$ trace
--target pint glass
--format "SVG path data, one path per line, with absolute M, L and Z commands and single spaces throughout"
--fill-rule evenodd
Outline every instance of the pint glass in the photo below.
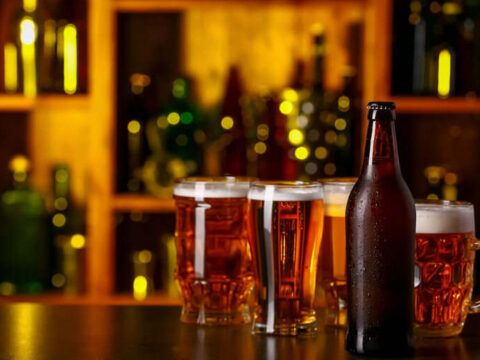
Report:
M 247 217 L 248 200 L 247 195 L 251 179 L 245 178 L 224 177 L 226 178 L 188 178 L 178 180 L 174 187 L 174 196 L 176 203 L 176 225 L 175 238 L 177 253 L 176 277 L 180 285 L 183 297 L 182 322 L 213 325 L 226 324 L 242 324 L 250 321 L 250 313 L 247 301 L 253 286 L 251 255 L 248 244 Z
M 415 268 L 415 331 L 419 336 L 437 337 L 453 336 L 459 334 L 462 330 L 468 312 L 478 312 L 480 307 L 477 302 L 473 307 L 471 301 L 473 282 L 473 271 L 475 252 L 480 246 L 475 237 L 474 208 L 471 203 L 463 202 L 421 200 L 416 202 L 417 225 L 416 229 Z
M 346 252 L 345 214 L 348 198 L 353 187 L 357 179 L 353 178 L 334 178 L 320 180 L 324 188 L 325 218 L 323 234 L 319 257 L 317 280 L 317 285 L 324 290 L 327 307 L 327 325 L 345 327 L 346 321 Z
M 323 226 L 323 191 L 321 183 L 291 182 L 254 182 L 249 190 L 251 246 L 256 272 L 257 305 L 253 327 L 253 333 L 289 335 L 313 334 L 316 330 L 316 320 L 313 305 L 315 291 L 318 254 L 320 246 Z

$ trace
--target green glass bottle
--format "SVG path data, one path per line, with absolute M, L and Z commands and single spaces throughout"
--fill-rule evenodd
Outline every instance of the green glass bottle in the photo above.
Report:
M 21 155 L 13 157 L 9 165 L 13 179 L 11 189 L 2 194 L 0 204 L 0 294 L 7 295 L 18 293 L 39 293 L 44 290 L 48 274 L 48 253 L 45 220 L 44 202 L 40 194 L 31 189 L 28 182 L 29 160 Z
M 200 110 L 192 98 L 190 81 L 185 78 L 177 78 L 173 83 L 171 99 L 163 106 L 162 115 L 166 117 L 168 126 L 165 132 L 166 151 L 172 155 L 180 159 L 184 164 L 188 175 L 193 175 L 201 173 L 203 168 L 203 153 L 202 140 L 204 140 L 205 135 L 201 127 Z

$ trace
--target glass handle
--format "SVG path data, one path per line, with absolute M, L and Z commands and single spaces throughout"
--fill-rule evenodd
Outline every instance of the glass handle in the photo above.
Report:
M 469 309 L 469 313 L 480 313 L 480 296 L 477 296 L 471 300 L 471 303 Z M 472 245 L 472 249 L 476 251 L 479 250 L 480 250 L 480 240 L 478 239 L 474 239 L 474 241 Z

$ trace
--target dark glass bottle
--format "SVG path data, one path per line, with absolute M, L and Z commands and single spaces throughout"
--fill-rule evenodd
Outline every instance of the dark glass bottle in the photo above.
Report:
M 346 350 L 355 354 L 385 356 L 397 356 L 408 355 L 413 352 L 412 334 L 413 330 L 414 294 L 414 243 L 416 219 L 414 201 L 401 173 L 398 155 L 394 123 L 395 119 L 395 103 L 374 102 L 368 104 L 369 125 L 363 167 L 359 178 L 352 191 L 347 204 L 346 215 L 347 253 L 348 325 L 346 339 Z
M 335 95 L 325 90 L 324 82 L 326 43 L 324 30 L 321 26 L 315 30 L 313 40 L 314 62 L 314 71 L 312 89 L 310 99 L 301 105 L 301 115 L 308 117 L 308 123 L 306 129 L 306 145 L 309 150 L 307 158 L 296 157 L 304 161 L 303 170 L 303 177 L 315 180 L 319 177 L 330 176 L 336 175 L 335 154 L 335 143 L 337 135 L 334 126 L 336 115 L 334 109 Z
M 40 194 L 31 189 L 28 183 L 29 160 L 22 156 L 16 156 L 10 162 L 10 169 L 12 173 L 13 181 L 11 189 L 2 194 L 0 204 L 0 295 L 10 295 L 16 293 L 41 293 L 45 288 L 48 268 L 48 252 L 45 225 L 45 213 L 43 200 Z
M 222 173 L 237 176 L 245 176 L 247 172 L 247 164 L 246 151 L 247 143 L 245 133 L 246 129 L 244 123 L 241 103 L 241 99 L 243 95 L 243 87 L 240 78 L 238 68 L 233 65 L 230 70 L 227 82 L 223 107 L 221 113 L 221 125 L 226 131 L 226 135 L 227 143 L 224 149 L 222 159 Z
M 263 118 L 259 128 L 263 129 L 266 132 L 264 140 L 256 143 L 255 150 L 258 154 L 257 163 L 258 172 L 257 173 L 258 178 L 270 180 L 279 179 L 284 179 L 284 166 L 286 163 L 287 150 L 281 140 L 284 136 L 282 127 L 279 121 L 284 120 L 278 110 L 279 106 L 277 101 L 272 97 L 267 97 L 265 105 L 265 109 L 263 113 Z
M 202 125 L 200 117 L 200 111 L 191 94 L 191 81 L 186 78 L 178 78 L 174 80 L 172 90 L 172 96 L 167 103 L 163 106 L 162 115 L 166 117 L 168 126 L 165 131 L 165 139 L 166 149 L 169 154 L 179 159 L 182 163 L 177 167 L 183 167 L 187 175 L 195 175 L 203 172 L 203 148 L 202 144 L 203 138 Z

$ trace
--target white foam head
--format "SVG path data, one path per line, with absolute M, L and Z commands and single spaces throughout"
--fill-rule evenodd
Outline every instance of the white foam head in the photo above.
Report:
M 321 181 L 323 185 L 324 189 L 325 197 L 324 201 L 327 206 L 330 205 L 346 207 L 347 202 L 351 191 L 354 185 L 355 185 L 356 179 L 351 178 L 347 178 L 343 179 L 339 178 L 337 179 L 326 179 Z
M 463 202 L 439 201 L 420 201 L 416 203 L 416 233 L 430 234 L 451 233 L 470 233 L 475 232 L 474 212 L 474 208 L 471 203 Z
M 242 198 L 247 197 L 248 192 L 252 178 L 232 177 L 203 177 L 195 178 L 188 178 L 180 179 L 175 183 L 173 194 L 179 197 L 189 197 L 198 199 L 209 198 Z
M 323 190 L 323 186 L 317 182 L 306 182 L 299 181 L 295 182 L 257 182 L 253 183 L 248 193 L 248 198 L 253 200 L 268 201 L 309 201 L 323 199 L 324 195 Z

